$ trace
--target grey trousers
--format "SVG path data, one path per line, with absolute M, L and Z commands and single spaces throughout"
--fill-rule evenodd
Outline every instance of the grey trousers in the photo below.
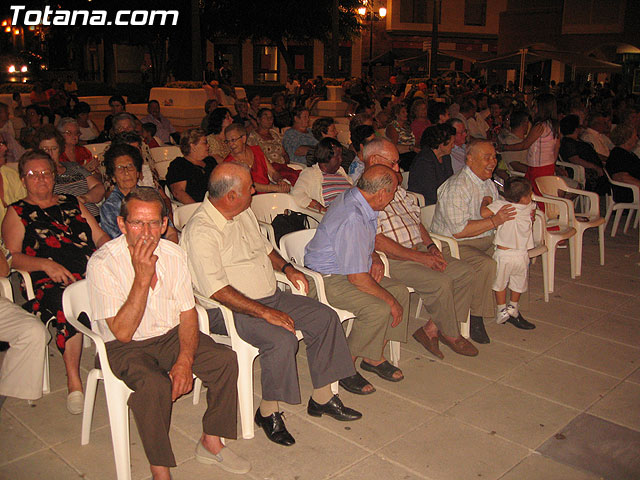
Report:
M 447 268 L 442 272 L 436 271 L 422 264 L 411 261 L 404 261 L 389 259 L 389 276 L 407 286 L 414 288 L 417 294 L 422 298 L 425 308 L 440 331 L 447 336 L 455 337 L 459 336 L 459 324 L 466 322 L 472 298 L 472 286 L 475 275 L 474 270 L 466 262 L 452 258 L 447 258 Z M 426 245 L 420 244 L 416 250 L 426 252 Z
M 146 455 L 151 465 L 175 467 L 176 463 L 172 450 L 169 437 L 172 404 L 171 395 L 172 384 L 168 374 L 176 360 L 180 350 L 178 325 L 163 335 L 146 340 L 123 343 L 115 339 L 105 344 L 110 365 L 115 375 L 126 383 L 134 392 L 129 396 L 128 404 L 134 416 Z M 216 343 L 209 336 L 199 333 L 199 342 L 191 369 L 207 389 L 207 408 L 203 417 L 203 433 L 235 439 L 237 427 L 237 383 L 238 367 L 235 352 L 227 347 Z
M 356 373 L 350 355 L 346 340 L 338 318 L 333 310 L 311 298 L 277 290 L 274 295 L 258 300 L 259 303 L 286 313 L 294 320 L 296 330 L 302 330 L 313 387 L 320 388 Z M 296 354 L 298 350 L 298 341 L 295 335 L 281 327 L 270 324 L 263 319 L 234 312 L 235 325 L 239 335 L 242 339 L 258 348 L 260 353 L 262 398 L 268 401 L 283 401 L 290 404 L 297 404 L 301 402 L 299 383 L 296 365 Z
M 492 320 L 495 316 L 495 300 L 492 288 L 496 277 L 496 270 L 497 266 L 495 261 L 492 257 L 494 250 L 493 240 L 495 236 L 482 237 L 484 238 L 465 240 L 458 240 L 459 250 L 461 259 L 471 266 L 475 272 L 475 277 L 473 283 L 473 291 L 471 303 L 471 315 L 479 316 Z M 443 254 L 448 262 L 452 258 L 448 246 L 443 243 Z
M 403 318 L 401 323 L 395 327 L 391 327 L 392 319 L 389 305 L 377 297 L 361 291 L 349 281 L 346 275 L 331 275 L 324 278 L 325 290 L 328 302 L 334 307 L 350 311 L 357 316 L 347 341 L 352 356 L 368 358 L 375 361 L 382 357 L 384 346 L 387 341 L 395 341 L 406 342 L 409 316 L 409 292 L 405 286 L 387 277 L 381 280 L 380 285 L 392 294 L 403 308 Z

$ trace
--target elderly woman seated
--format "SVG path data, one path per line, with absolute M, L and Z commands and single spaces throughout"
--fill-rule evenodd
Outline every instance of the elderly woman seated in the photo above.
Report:
M 50 156 L 42 150 L 33 150 L 24 154 L 19 161 L 19 173 L 28 193 L 25 198 L 9 206 L 2 227 L 2 237 L 13 258 L 13 267 L 30 273 L 35 298 L 27 302 L 24 308 L 33 313 L 40 313 L 43 323 L 52 318 L 57 330 L 56 345 L 62 354 L 66 369 L 68 394 L 67 408 L 71 414 L 78 414 L 82 412 L 84 402 L 79 367 L 82 350 L 82 338 L 66 320 L 62 307 L 62 295 L 66 286 L 84 277 L 88 259 L 96 249 L 109 240 L 109 236 L 101 229 L 95 219 L 78 199 L 71 195 L 59 195 L 54 192 L 57 165 Z
M 319 142 L 316 148 L 312 166 L 307 168 L 302 171 L 291 193 L 299 207 L 325 212 L 332 201 L 342 193 L 352 187 L 352 180 L 340 165 L 342 161 L 342 145 L 335 139 L 327 137 Z
M 60 162 L 74 162 L 91 172 L 94 172 L 98 166 L 98 160 L 94 159 L 90 151 L 78 143 L 81 135 L 80 128 L 76 119 L 69 117 L 62 118 L 57 126 L 58 130 L 63 136 L 65 143 L 65 147 L 60 156 Z
M 166 177 L 166 181 L 175 199 L 184 204 L 189 204 L 203 201 L 208 188 L 208 182 L 210 174 L 217 164 L 216 159 L 210 156 L 205 132 L 198 128 L 191 128 L 182 133 L 180 140 L 180 149 L 184 156 L 175 158 L 169 166 Z
M 100 208 L 100 227 L 112 238 L 118 238 L 122 233 L 117 222 L 117 218 L 120 214 L 121 204 L 127 194 L 136 187 L 141 177 L 143 160 L 140 151 L 136 147 L 126 144 L 117 144 L 111 146 L 106 152 L 104 161 L 106 173 L 112 180 L 114 187 L 110 195 Z M 178 242 L 178 233 L 170 223 L 163 238 Z
M 99 209 L 97 204 L 103 200 L 105 194 L 105 190 L 98 173 L 92 174 L 83 167 L 74 162 L 63 161 L 61 153 L 65 148 L 65 140 L 59 132 L 52 126 L 48 125 L 40 129 L 36 137 L 37 147 L 48 154 L 54 162 L 55 168 L 54 193 L 61 194 L 74 195 L 86 207 L 90 214 L 97 218 L 99 217 Z
M 251 146 L 247 144 L 247 131 L 243 125 L 234 123 L 225 129 L 226 142 L 231 149 L 231 153 L 225 158 L 225 162 L 233 161 L 246 164 L 250 169 L 254 187 L 257 193 L 283 192 L 288 193 L 291 187 L 290 183 L 284 180 L 267 159 L 259 146 Z

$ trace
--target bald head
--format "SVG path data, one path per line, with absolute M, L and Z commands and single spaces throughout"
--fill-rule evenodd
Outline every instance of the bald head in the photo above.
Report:
M 357 183 L 357 187 L 360 191 L 362 195 L 373 210 L 378 211 L 383 210 L 393 198 L 398 185 L 398 178 L 395 172 L 387 166 L 381 165 L 373 165 L 365 170 Z
M 244 164 L 230 162 L 226 162 L 217 166 L 211 173 L 208 185 L 208 191 L 210 200 L 215 201 L 220 199 L 227 195 L 230 191 L 237 189 L 244 181 L 242 180 L 251 182 L 250 169 Z
M 484 181 L 492 178 L 492 174 L 497 164 L 496 152 L 492 142 L 485 140 L 477 140 L 470 143 L 467 147 L 467 151 L 466 164 L 477 177 Z
M 376 164 L 383 164 L 391 168 L 394 168 L 394 164 L 397 165 L 399 154 L 394 144 L 385 138 L 377 137 L 365 144 L 363 151 L 363 161 L 366 167 L 369 167 Z

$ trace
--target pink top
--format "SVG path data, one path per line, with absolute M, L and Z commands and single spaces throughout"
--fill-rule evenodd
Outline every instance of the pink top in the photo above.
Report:
M 527 165 L 530 167 L 540 167 L 554 164 L 556 160 L 555 153 L 555 148 L 557 139 L 553 136 L 553 132 L 548 122 L 543 124 L 544 129 L 542 134 L 529 148 L 527 154 Z

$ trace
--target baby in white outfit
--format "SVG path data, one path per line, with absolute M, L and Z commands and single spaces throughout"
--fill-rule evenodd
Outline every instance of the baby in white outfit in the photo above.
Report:
M 488 218 L 495 214 L 505 205 L 512 205 L 516 210 L 516 216 L 497 227 L 494 242 L 496 249 L 493 257 L 497 264 L 497 273 L 493 288 L 496 297 L 497 309 L 496 322 L 500 324 L 508 322 L 521 329 L 534 329 L 534 325 L 523 318 L 518 309 L 518 302 L 521 295 L 527 288 L 528 271 L 529 261 L 528 250 L 534 247 L 532 227 L 536 206 L 532 199 L 532 191 L 531 184 L 527 179 L 520 177 L 512 177 L 505 182 L 503 195 L 505 200 L 500 199 L 492 202 L 490 196 L 483 199 L 481 210 L 482 218 Z M 511 291 L 510 302 L 506 305 L 506 293 L 507 285 Z

